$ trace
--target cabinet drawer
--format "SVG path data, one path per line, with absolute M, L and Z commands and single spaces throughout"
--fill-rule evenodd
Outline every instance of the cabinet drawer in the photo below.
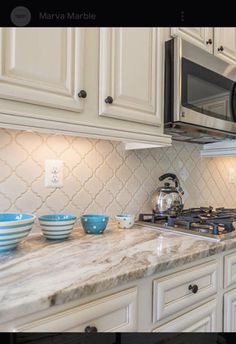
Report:
M 159 327 L 152 331 L 154 332 L 212 332 L 216 331 L 217 327 L 217 311 L 216 301 L 212 301 L 207 303 L 202 306 L 195 309 Z
M 232 253 L 224 257 L 224 287 L 228 287 L 233 284 L 236 283 L 236 253 Z
M 170 315 L 180 311 L 184 311 L 186 307 L 193 305 L 212 295 L 217 292 L 217 262 L 211 262 L 200 266 L 185 270 L 181 272 L 162 278 L 154 280 L 153 285 L 153 321 L 154 323 Z M 195 285 L 199 288 L 195 294 L 189 287 Z
M 62 332 L 66 331 L 73 332 L 84 332 L 87 326 L 95 326 L 98 332 L 111 332 L 116 331 L 121 332 L 137 331 L 137 288 L 135 287 L 112 295 L 81 305 L 71 308 L 67 310 L 38 320 L 24 325 L 20 327 L 18 327 L 16 331 L 23 332 Z

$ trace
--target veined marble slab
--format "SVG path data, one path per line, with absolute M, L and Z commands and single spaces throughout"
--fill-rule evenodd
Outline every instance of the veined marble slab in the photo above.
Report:
M 33 234 L 13 252 L 0 255 L 0 323 L 46 309 L 55 305 L 63 304 L 73 300 L 112 288 L 121 284 L 159 272 L 180 266 L 189 262 L 216 254 L 227 249 L 236 248 L 236 238 L 221 242 L 215 242 L 162 231 L 148 227 L 136 226 L 132 229 L 120 230 L 116 228 L 106 229 L 103 235 L 85 235 L 82 230 L 75 230 L 70 239 L 60 242 L 47 241 L 41 234 Z

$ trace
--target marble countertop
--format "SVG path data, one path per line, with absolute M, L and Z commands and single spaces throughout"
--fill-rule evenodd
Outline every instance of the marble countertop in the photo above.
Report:
M 136 226 L 134 228 L 126 230 L 114 228 L 106 229 L 103 235 L 85 235 L 81 229 L 75 230 L 70 239 L 60 242 L 47 241 L 41 234 L 31 234 L 26 241 L 21 243 L 15 251 L 0 254 L 0 324 L 12 319 L 48 309 L 54 305 L 59 305 L 79 298 L 97 293 L 136 279 L 176 267 L 195 260 L 210 256 L 229 249 L 236 248 L 236 238 L 221 242 L 210 241 L 174 233 L 170 233 L 149 227 Z

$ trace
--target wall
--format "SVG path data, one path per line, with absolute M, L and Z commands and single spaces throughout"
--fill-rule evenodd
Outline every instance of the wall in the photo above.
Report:
M 236 167 L 236 158 L 200 158 L 200 146 L 190 144 L 176 143 L 170 148 L 130 151 L 124 151 L 121 143 L 106 141 L 48 134 L 44 134 L 0 129 L 0 212 L 21 211 L 37 214 L 60 212 L 72 212 L 78 215 L 85 212 L 105 212 L 112 215 L 124 212 L 138 213 L 150 211 L 149 199 L 151 194 L 158 185 L 158 177 L 167 171 L 176 173 L 179 177 L 185 193 L 185 207 L 208 206 L 219 206 L 236 207 L 236 184 L 228 184 L 228 167 Z M 64 161 L 64 186 L 59 189 L 44 188 L 44 159 L 60 159 Z

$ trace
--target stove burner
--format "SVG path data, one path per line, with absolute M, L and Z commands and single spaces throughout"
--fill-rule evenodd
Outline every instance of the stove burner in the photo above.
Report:
M 214 211 L 213 207 L 201 207 L 199 208 L 191 208 L 183 210 L 180 215 L 174 217 L 167 214 L 160 214 L 156 213 L 150 214 L 139 214 L 139 221 L 145 222 L 149 222 L 155 224 L 163 224 L 169 227 L 180 228 L 184 228 L 192 232 L 210 233 L 214 236 L 229 233 L 235 231 L 235 228 L 232 222 L 236 222 L 236 209 L 230 208 L 216 208 Z

